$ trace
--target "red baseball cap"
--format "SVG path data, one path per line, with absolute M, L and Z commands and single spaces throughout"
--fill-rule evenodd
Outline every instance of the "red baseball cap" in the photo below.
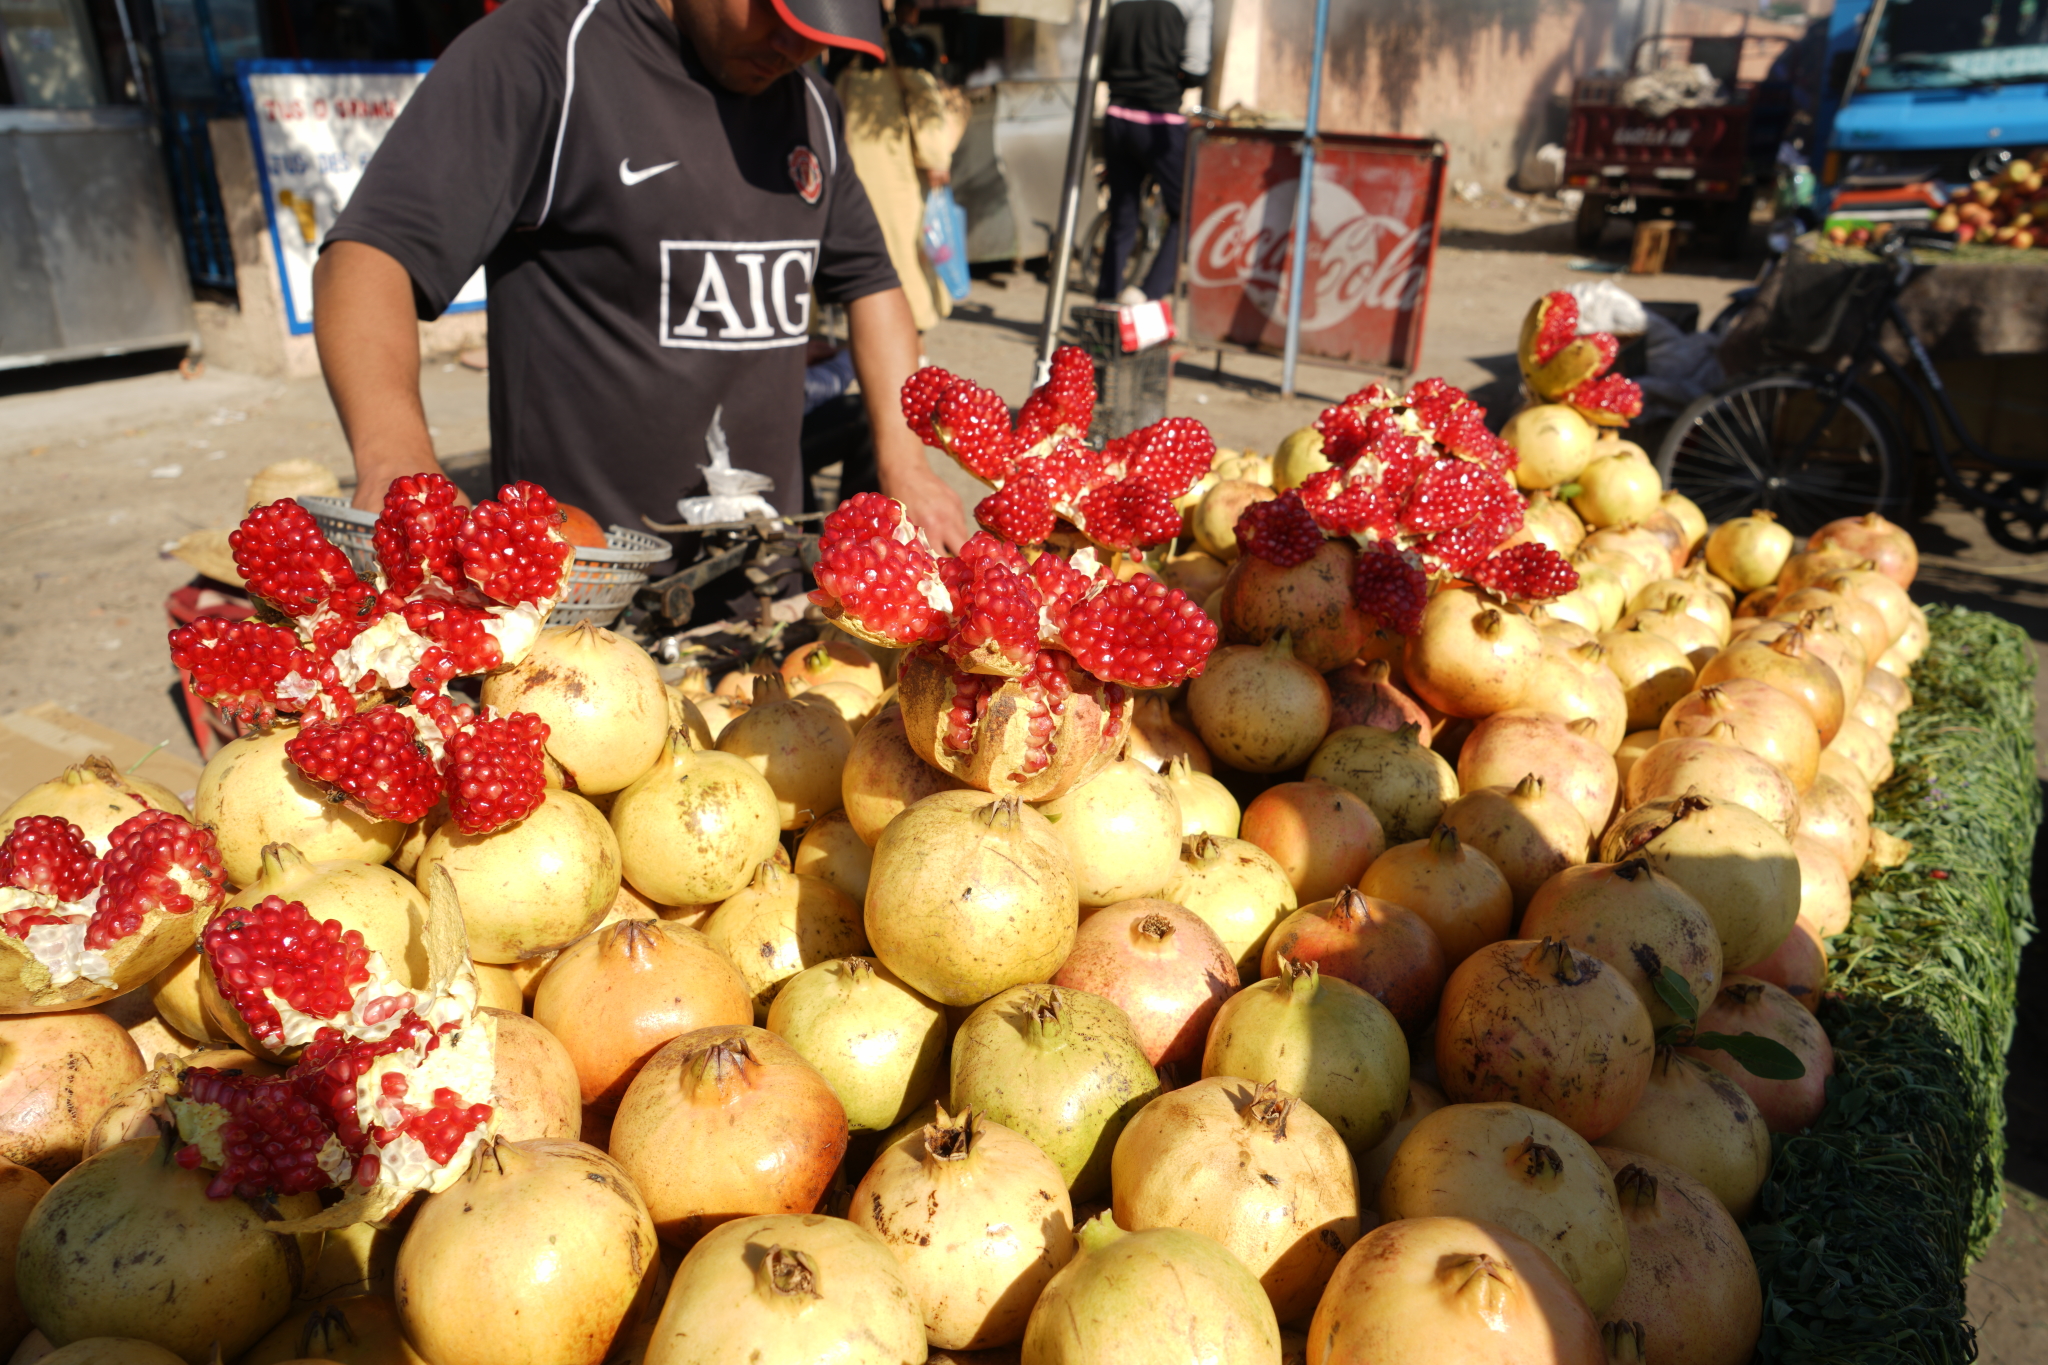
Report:
M 864 52 L 879 60 L 885 59 L 881 7 L 877 0 L 771 0 L 783 21 L 806 38 L 829 46 Z

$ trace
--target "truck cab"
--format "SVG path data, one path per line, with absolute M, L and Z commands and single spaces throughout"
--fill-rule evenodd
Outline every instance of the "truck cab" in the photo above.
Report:
M 1838 0 L 1829 24 L 1829 65 L 1816 142 L 1826 150 L 1818 176 L 1825 196 L 1855 177 L 1936 179 L 1958 184 L 1996 174 L 2006 162 L 2048 145 L 2048 6 L 2033 0 Z

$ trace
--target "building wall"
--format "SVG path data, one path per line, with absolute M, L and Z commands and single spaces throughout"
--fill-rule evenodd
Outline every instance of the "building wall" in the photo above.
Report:
M 1507 182 L 1524 153 L 1562 134 L 1563 103 L 1573 77 L 1609 61 L 1627 0 L 1332 0 L 1321 119 L 1325 130 L 1438 137 L 1449 145 L 1453 179 L 1498 186 Z M 1286 120 L 1305 119 L 1315 8 L 1304 0 L 1233 0 L 1219 26 L 1226 33 L 1217 98 L 1225 105 L 1240 102 Z

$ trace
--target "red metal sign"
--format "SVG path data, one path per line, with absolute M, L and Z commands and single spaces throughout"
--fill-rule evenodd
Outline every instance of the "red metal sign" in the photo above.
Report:
M 1446 150 L 1435 140 L 1328 134 L 1318 140 L 1300 335 L 1301 355 L 1349 366 L 1412 372 L 1418 360 L 1445 179 Z M 1200 130 L 1192 140 L 1184 280 L 1190 324 L 1184 338 L 1198 349 L 1231 346 L 1278 354 L 1284 345 L 1296 194 L 1300 176 L 1299 133 L 1261 130 Z

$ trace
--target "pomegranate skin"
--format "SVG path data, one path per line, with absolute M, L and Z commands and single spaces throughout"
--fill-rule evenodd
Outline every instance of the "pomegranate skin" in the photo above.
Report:
M 1357 885 L 1362 894 L 1408 907 L 1430 924 L 1443 948 L 1447 973 L 1481 947 L 1507 937 L 1514 918 L 1514 895 L 1503 872 L 1484 854 L 1464 846 L 1450 825 L 1440 825 L 1429 838 L 1395 846 L 1373 862 Z
M 1232 644 L 1261 645 L 1284 633 L 1291 636 L 1296 657 L 1320 674 L 1337 668 L 1355 659 L 1373 628 L 1372 618 L 1358 608 L 1351 588 L 1356 552 L 1349 540 L 1326 540 L 1307 561 L 1284 569 L 1254 555 L 1240 555 L 1227 572 L 1220 589 L 1225 642 Z
M 1751 1360 L 1762 1326 L 1763 1295 L 1752 1256 L 1738 1226 L 1709 1189 L 1674 1165 L 1638 1154 L 1602 1146 L 1595 1150 L 1616 1176 L 1617 1192 L 1629 1232 L 1629 1274 L 1608 1312 L 1612 1321 L 1641 1323 L 1649 1360 L 1678 1365 L 1744 1365 Z
M 1281 921 L 1269 936 L 1261 960 L 1261 979 L 1280 975 L 1280 958 L 1315 963 L 1323 975 L 1347 980 L 1380 1000 L 1412 1039 L 1434 1014 L 1449 970 L 1441 942 L 1427 921 L 1405 906 L 1368 897 L 1348 887 L 1335 896 L 1303 906 Z
M 1258 795 L 1242 812 L 1239 837 L 1264 849 L 1285 869 L 1299 899 L 1305 903 L 1327 898 L 1356 883 L 1370 865 L 1386 851 L 1387 841 L 1377 816 L 1363 799 L 1343 788 L 1313 778 L 1307 781 L 1276 784 Z
M 1806 1074 L 1793 1080 L 1769 1080 L 1753 1075 L 1728 1053 L 1718 1049 L 1685 1048 L 1683 1053 L 1729 1077 L 1749 1095 L 1772 1133 L 1800 1133 L 1818 1120 L 1826 1106 L 1826 1079 L 1834 1070 L 1834 1052 L 1826 1033 L 1814 1015 L 1780 987 L 1744 974 L 1725 978 L 1719 996 L 1702 1010 L 1699 1026 L 1702 1031 L 1736 1034 L 1751 1032 L 1783 1044 L 1803 1062 Z
M 1054 985 L 1103 997 L 1125 1011 L 1147 1060 L 1155 1067 L 1199 1057 L 1211 1019 L 1240 983 L 1230 952 L 1205 921 L 1182 906 L 1160 899 L 1133 899 L 1097 910 L 1081 923 L 1073 949 L 1052 980 Z
M 1403 656 L 1405 678 L 1418 699 L 1448 715 L 1477 718 L 1520 704 L 1541 652 L 1540 635 L 1526 619 L 1499 609 L 1474 590 L 1452 588 L 1434 594 L 1425 608 L 1420 632 L 1409 638 Z
M 0 1156 L 53 1181 L 82 1160 L 86 1139 L 96 1119 L 118 1093 L 141 1078 L 147 1070 L 139 1048 L 117 1021 L 95 1009 L 32 1015 L 0 1016 Z

